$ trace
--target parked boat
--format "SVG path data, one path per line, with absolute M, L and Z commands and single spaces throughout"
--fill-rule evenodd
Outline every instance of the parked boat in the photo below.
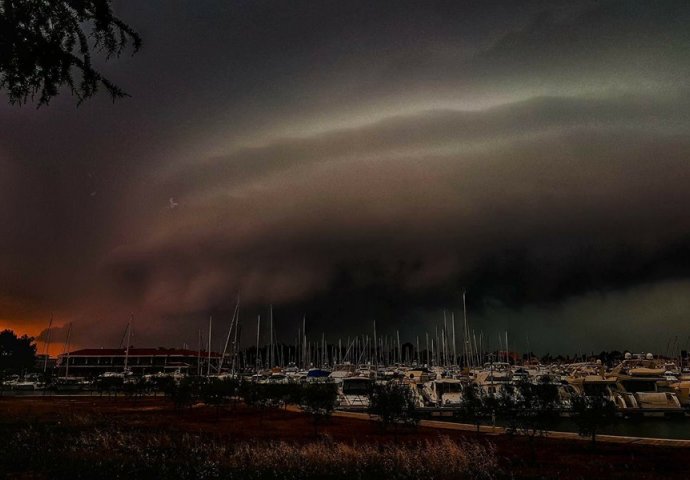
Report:
M 350 377 L 342 378 L 338 387 L 338 397 L 340 406 L 347 407 L 368 407 L 369 403 L 369 394 L 372 388 L 374 382 L 370 378 L 364 377 L 356 377 L 352 376 Z
M 437 379 L 432 381 L 425 383 L 423 389 L 423 393 L 428 402 L 432 405 L 442 407 L 460 406 L 462 402 L 462 396 L 463 386 L 461 381 L 456 379 Z

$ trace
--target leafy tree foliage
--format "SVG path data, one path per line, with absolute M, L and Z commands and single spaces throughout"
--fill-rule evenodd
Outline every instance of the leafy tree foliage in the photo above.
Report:
M 217 417 L 219 414 L 221 409 L 228 404 L 236 394 L 239 386 L 239 381 L 232 379 L 210 379 L 209 381 L 201 386 L 200 396 L 204 403 L 207 405 L 215 407 Z
M 151 385 L 143 378 L 138 378 L 127 382 L 123 382 L 122 389 L 123 393 L 127 396 L 136 399 L 138 399 L 151 392 Z
M 172 401 L 176 409 L 181 410 L 185 408 L 191 408 L 199 398 L 201 389 L 201 383 L 203 379 L 195 377 L 188 377 L 181 380 L 179 384 L 174 382 L 170 385 L 168 387 L 165 393 Z
M 95 385 L 99 395 L 107 394 L 110 395 L 116 395 L 124 389 L 124 379 L 121 377 L 100 377 L 96 379 Z
M 304 384 L 301 396 L 300 402 L 302 409 L 311 415 L 313 420 L 315 435 L 317 432 L 317 428 L 318 424 L 330 418 L 334 410 L 337 399 L 337 387 L 334 383 L 326 382 L 320 383 Z
M 491 416 L 491 403 L 485 396 L 481 387 L 474 383 L 470 383 L 463 388 L 463 399 L 458 413 L 461 417 L 474 423 L 476 427 L 477 433 L 479 433 L 482 421 L 488 416 Z
M 535 438 L 547 435 L 549 429 L 559 416 L 560 403 L 557 385 L 550 383 L 549 379 L 545 377 L 535 384 L 525 378 L 518 383 L 514 392 L 506 389 L 501 401 L 503 410 L 508 416 L 508 425 L 506 429 L 509 434 L 518 434 L 528 437 L 531 451 L 532 463 L 536 462 L 536 452 L 534 444 Z
M 95 94 L 102 85 L 114 100 L 128 94 L 93 68 L 92 51 L 104 54 L 106 59 L 119 56 L 129 45 L 135 53 L 141 47 L 141 37 L 131 27 L 114 15 L 111 6 L 111 0 L 0 0 L 0 87 L 6 90 L 11 104 L 22 104 L 38 95 L 38 105 L 46 105 L 55 96 L 63 85 L 67 85 L 80 103 Z
M 578 427 L 578 433 L 584 437 L 589 436 L 592 442 L 592 446 L 596 444 L 596 435 L 602 428 L 612 422 L 616 416 L 616 408 L 613 402 L 604 396 L 600 395 L 587 396 L 585 395 L 579 395 L 572 398 L 572 418 Z
M 172 377 L 166 376 L 162 376 L 160 377 L 155 377 L 150 380 L 151 384 L 151 388 L 153 392 L 154 396 L 159 392 L 163 392 L 164 393 L 170 390 L 175 383 L 175 381 Z
M 419 419 L 417 412 L 415 400 L 413 393 L 408 386 L 401 383 L 389 382 L 385 384 L 376 384 L 371 388 L 368 411 L 370 415 L 374 415 L 379 418 L 383 427 L 386 428 L 392 424 L 397 426 L 399 424 L 414 426 L 418 423 Z
M 34 338 L 26 336 L 19 337 L 11 330 L 7 329 L 0 332 L 0 373 L 10 374 L 17 373 L 33 368 L 36 361 L 36 346 L 34 342 Z

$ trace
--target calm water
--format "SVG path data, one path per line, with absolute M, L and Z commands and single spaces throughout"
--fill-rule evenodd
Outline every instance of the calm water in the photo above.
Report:
M 690 439 L 690 417 L 667 418 L 653 418 L 625 419 L 619 419 L 610 425 L 602 429 L 602 434 L 655 438 L 684 439 Z M 561 419 L 554 430 L 562 431 L 577 432 L 577 428 L 572 420 L 566 419 Z
M 686 416 L 681 416 L 673 418 L 653 417 L 645 417 L 630 419 L 619 418 L 609 425 L 603 428 L 599 433 L 602 434 L 637 437 L 654 438 L 681 439 L 690 440 L 690 417 Z M 562 418 L 549 430 L 577 433 L 577 425 L 570 419 L 566 418 Z M 497 421 L 497 425 L 504 425 L 502 421 Z

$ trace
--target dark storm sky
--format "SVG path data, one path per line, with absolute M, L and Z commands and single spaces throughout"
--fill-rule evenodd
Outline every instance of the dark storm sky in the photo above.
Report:
M 352 334 L 371 329 L 371 320 L 408 338 L 441 320 L 443 308 L 460 313 L 460 291 L 467 289 L 471 325 L 489 336 L 506 329 L 520 348 L 529 334 L 532 349 L 544 352 L 628 348 L 660 351 L 677 335 L 683 345 L 690 334 L 690 48 L 690 7 L 687 2 L 405 2 L 115 1 L 115 12 L 143 35 L 144 46 L 138 55 L 104 63 L 101 69 L 132 96 L 113 105 L 104 94 L 77 108 L 67 91 L 45 108 L 0 106 L 0 325 L 38 334 L 54 311 L 57 326 L 74 320 L 75 342 L 97 346 L 117 344 L 130 312 L 135 312 L 138 344 L 191 344 L 210 313 L 226 326 L 239 291 L 248 332 L 255 314 L 273 303 L 282 334 L 290 342 L 304 313 L 313 332 Z

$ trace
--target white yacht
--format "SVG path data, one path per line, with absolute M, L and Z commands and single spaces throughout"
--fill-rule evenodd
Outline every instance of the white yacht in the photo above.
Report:
M 338 384 L 338 399 L 341 407 L 360 407 L 364 408 L 369 406 L 369 393 L 373 385 L 373 380 L 367 377 L 358 377 L 350 376 L 348 377 L 342 378 Z
M 446 378 L 433 380 L 424 384 L 423 389 L 423 394 L 429 404 L 433 406 L 444 407 L 458 407 L 462 402 L 462 396 L 463 386 L 461 381 L 456 379 Z

